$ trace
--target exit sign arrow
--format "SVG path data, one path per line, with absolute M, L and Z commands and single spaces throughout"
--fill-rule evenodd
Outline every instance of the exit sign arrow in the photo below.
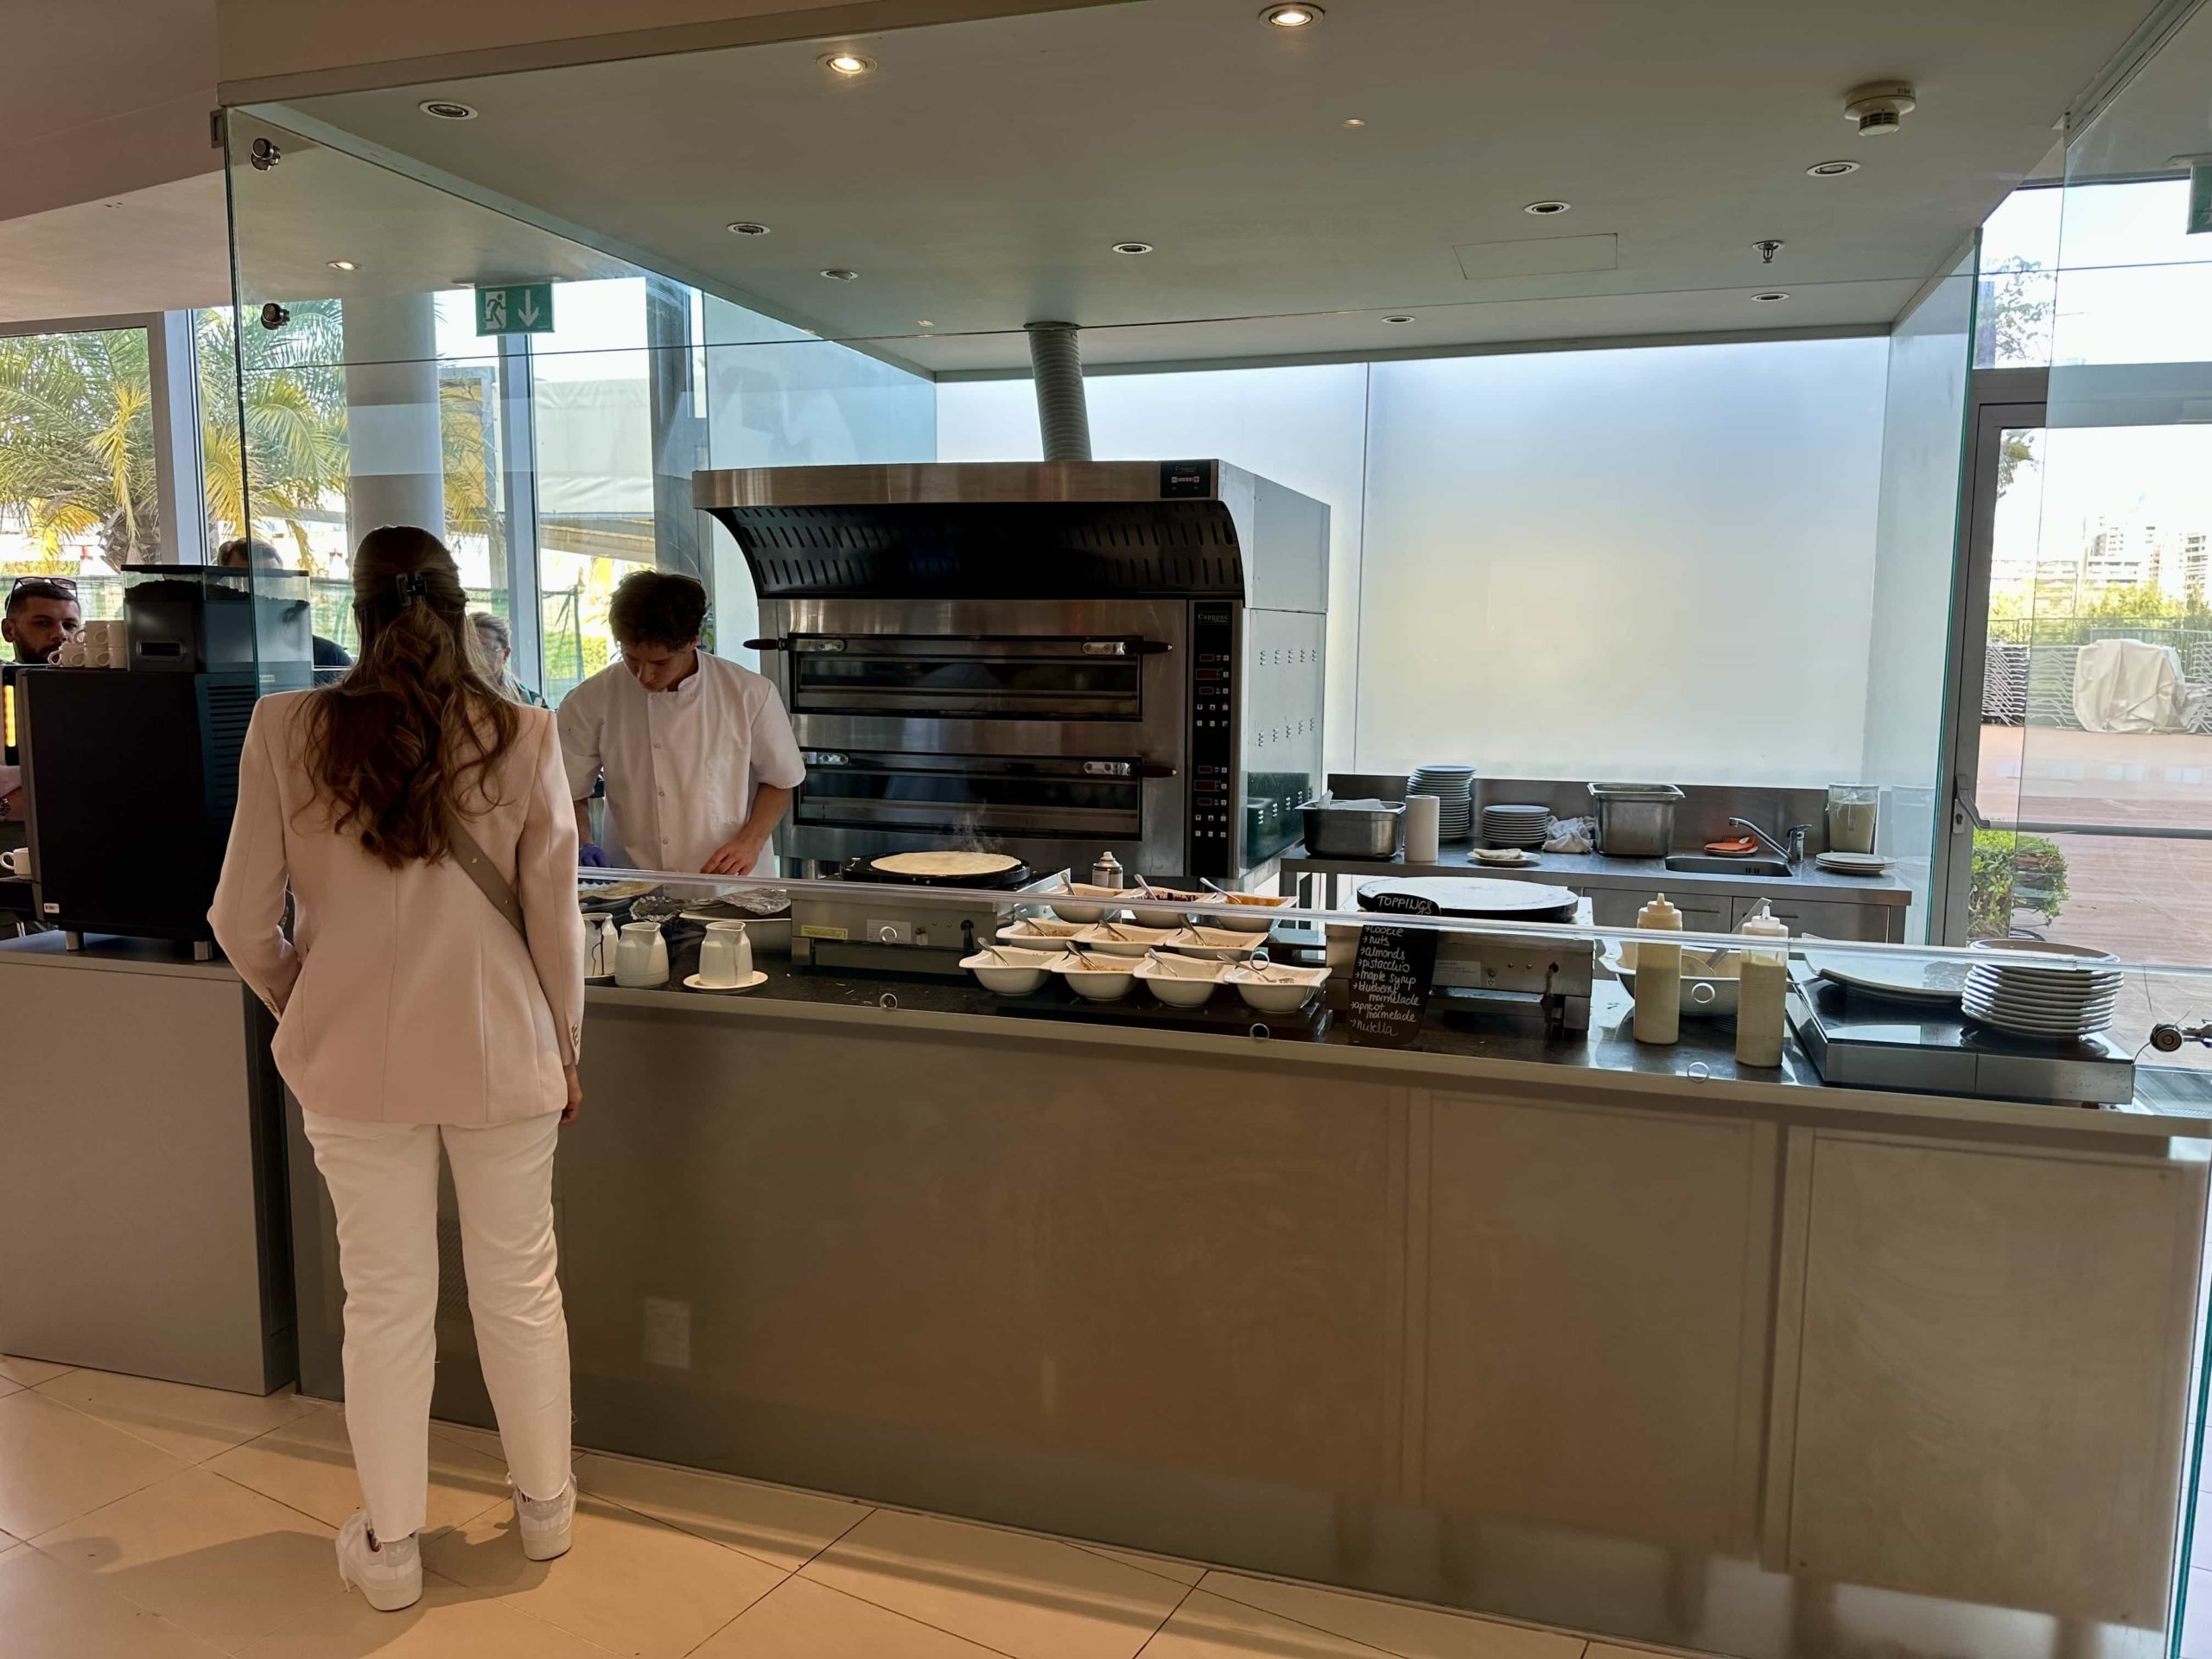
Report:
M 550 282 L 479 287 L 476 290 L 476 335 L 550 333 L 554 329 L 552 285 Z

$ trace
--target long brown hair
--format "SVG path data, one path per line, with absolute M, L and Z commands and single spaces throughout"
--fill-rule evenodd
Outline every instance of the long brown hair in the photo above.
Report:
M 338 832 L 357 836 L 365 851 L 391 867 L 443 858 L 451 849 L 445 823 L 447 803 L 492 798 L 489 780 L 519 734 L 518 710 L 485 678 L 472 645 L 465 593 L 451 554 L 437 538 L 420 528 L 385 526 L 370 531 L 360 543 L 353 563 L 355 610 L 362 638 L 357 661 L 341 681 L 310 695 L 306 735 L 307 771 Z

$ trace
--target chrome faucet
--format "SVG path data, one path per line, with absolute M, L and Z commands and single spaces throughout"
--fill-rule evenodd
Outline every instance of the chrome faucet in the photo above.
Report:
M 1727 821 L 1729 825 L 1749 832 L 1758 843 L 1774 853 L 1794 870 L 1805 855 L 1809 825 L 1791 826 L 1787 832 L 1786 842 L 1778 840 L 1758 825 L 1745 818 L 1730 817 Z

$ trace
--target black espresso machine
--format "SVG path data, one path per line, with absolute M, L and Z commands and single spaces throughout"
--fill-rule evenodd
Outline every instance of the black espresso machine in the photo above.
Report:
M 311 684 L 312 638 L 306 576 L 193 566 L 141 565 L 126 568 L 125 620 L 130 643 L 126 669 L 24 666 L 14 677 L 36 919 L 64 931 L 71 949 L 92 931 L 190 944 L 203 958 L 211 952 L 207 916 L 234 812 L 242 744 L 257 696 Z
M 788 708 L 808 768 L 779 846 L 810 873 L 837 873 L 854 859 L 947 847 L 1009 854 L 1035 871 L 1086 867 L 1107 849 L 1129 871 L 1178 886 L 1248 884 L 1299 832 L 1294 806 L 1314 794 L 1320 779 L 1329 513 L 1325 505 L 1223 461 L 1043 461 L 790 467 L 696 473 L 693 499 L 729 530 L 747 558 L 760 598 L 760 664 Z

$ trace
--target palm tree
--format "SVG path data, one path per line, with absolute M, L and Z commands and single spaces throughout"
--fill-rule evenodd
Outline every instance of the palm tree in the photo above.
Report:
M 341 324 L 337 301 L 299 302 L 285 328 L 250 341 L 243 374 L 234 360 L 233 312 L 226 308 L 202 311 L 198 322 L 197 357 L 202 415 L 203 472 L 210 518 L 223 535 L 245 535 L 250 516 L 284 522 L 304 563 L 309 551 L 304 518 L 342 503 L 350 480 Z
M 24 336 L 0 340 L 0 505 L 13 508 L 51 556 L 65 540 L 97 533 L 105 556 L 117 565 L 150 555 L 158 545 L 149 384 L 145 334 L 137 329 Z
M 154 557 L 158 547 L 149 372 L 143 331 L 122 330 L 0 339 L 0 509 L 13 509 L 51 554 L 67 539 L 96 531 L 111 563 Z M 245 535 L 251 520 L 282 522 L 308 563 L 308 518 L 344 512 L 351 473 L 340 302 L 327 300 L 296 302 L 282 330 L 249 328 L 243 372 L 234 353 L 238 337 L 231 308 L 202 310 L 195 327 L 207 512 L 220 536 Z M 448 531 L 492 537 L 498 558 L 499 518 L 494 509 L 496 390 L 482 373 L 453 366 L 440 377 L 440 414 Z

